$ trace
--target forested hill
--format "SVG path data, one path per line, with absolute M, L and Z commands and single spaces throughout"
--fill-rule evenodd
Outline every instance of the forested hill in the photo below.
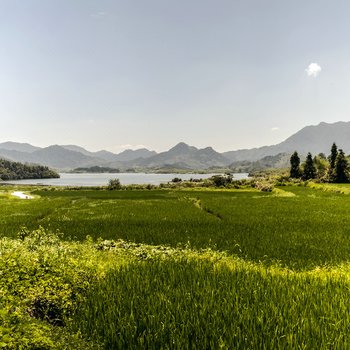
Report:
M 55 178 L 59 178 L 59 174 L 53 170 L 45 166 L 37 165 L 27 165 L 22 163 L 9 161 L 8 160 L 0 159 L 0 180 L 8 180 L 31 179 Z

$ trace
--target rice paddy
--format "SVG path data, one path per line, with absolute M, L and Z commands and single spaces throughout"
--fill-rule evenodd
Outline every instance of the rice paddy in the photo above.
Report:
M 121 349 L 214 349 L 350 349 L 347 335 L 350 329 L 350 273 L 350 198 L 349 185 L 318 186 L 282 186 L 269 193 L 248 189 L 225 190 L 177 189 L 112 191 L 102 190 L 55 190 L 48 188 L 25 188 L 25 192 L 35 197 L 31 200 L 10 197 L 13 187 L 0 187 L 0 266 L 8 272 L 0 274 L 1 291 L 0 343 L 5 348 L 19 348 L 20 338 L 12 334 L 25 331 L 24 323 L 37 330 L 43 348 L 52 349 L 66 343 L 69 349 L 79 348 L 78 344 L 84 344 L 84 348 Z M 17 325 L 12 322 L 14 304 L 21 316 Z M 19 287 L 27 282 L 32 288 Z M 45 327 L 50 331 L 40 333 Z

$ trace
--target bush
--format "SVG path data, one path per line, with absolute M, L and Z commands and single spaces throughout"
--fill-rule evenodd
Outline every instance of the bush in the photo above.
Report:
M 122 186 L 119 179 L 110 179 L 108 185 L 108 187 L 106 187 L 110 190 L 119 190 L 123 187 Z
M 270 192 L 272 191 L 274 187 L 273 184 L 265 181 L 256 181 L 252 186 L 260 191 L 265 192 Z
M 32 231 L 22 227 L 17 239 L 0 238 L 0 245 L 1 249 L 0 260 L 0 349 L 40 349 L 44 350 L 75 349 L 98 349 L 98 344 L 90 343 L 82 339 L 80 333 L 72 331 L 69 325 L 77 307 L 83 299 L 83 291 L 87 290 L 95 280 L 96 270 L 91 264 L 91 258 L 95 258 L 95 265 L 97 265 L 97 260 L 94 255 L 90 253 L 91 249 L 89 243 L 83 244 L 68 243 L 61 241 L 61 234 L 52 233 L 40 227 L 39 229 Z
M 232 175 L 216 175 L 210 178 L 215 186 L 216 187 L 224 187 L 232 183 Z

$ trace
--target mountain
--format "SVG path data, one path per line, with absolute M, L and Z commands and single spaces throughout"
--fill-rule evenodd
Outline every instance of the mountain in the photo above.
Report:
M 60 169 L 69 169 L 79 167 L 84 167 L 96 165 L 103 165 L 104 161 L 96 157 L 96 158 L 88 156 L 76 151 L 68 150 L 62 147 L 57 145 L 53 145 L 36 151 L 31 154 L 34 158 L 34 162 L 46 165 L 52 167 Z
M 226 167 L 230 162 L 227 158 L 223 156 L 210 147 L 202 149 L 187 145 L 186 143 L 181 142 L 168 151 L 160 153 L 146 159 L 140 159 L 135 163 L 139 166 L 142 166 L 150 168 L 165 167 L 171 167 L 175 168 L 177 167 L 193 169 L 206 169 L 212 167 Z
M 345 122 L 327 123 L 323 122 L 315 126 L 307 126 L 277 145 L 270 146 L 266 146 L 259 148 L 247 149 L 225 152 L 221 154 L 230 159 L 232 162 L 246 160 L 255 161 L 267 156 L 272 156 L 281 153 L 286 153 L 290 154 L 297 150 L 300 154 L 305 155 L 309 152 L 315 155 L 322 152 L 328 155 L 332 144 L 334 142 L 348 154 L 350 151 L 350 122 Z
M 114 161 L 117 155 L 111 152 L 106 151 L 104 150 L 95 152 L 91 152 L 82 147 L 74 145 L 62 145 L 60 146 L 64 148 L 67 150 L 73 151 L 81 153 L 86 156 L 100 158 L 106 161 Z
M 33 160 L 34 158 L 31 153 L 27 152 L 23 152 L 15 150 L 1 149 L 0 150 L 0 158 L 9 160 L 14 161 L 28 163 L 33 163 Z
M 67 150 L 78 152 L 83 154 L 87 156 L 92 156 L 93 152 L 91 152 L 80 146 L 72 145 L 58 145 L 61 147 Z
M 30 153 L 40 149 L 40 147 L 33 146 L 27 143 L 21 143 L 13 142 L 9 141 L 9 142 L 0 143 L 0 149 L 12 151 L 25 152 Z
M 128 149 L 118 154 L 115 160 L 122 161 L 131 161 L 139 158 L 143 158 L 146 159 L 151 157 L 157 154 L 157 152 L 148 150 L 149 149 L 143 148 L 142 149 L 132 150 Z
M 56 145 L 43 148 L 36 147 L 26 143 L 6 142 L 0 144 L 0 158 L 5 158 L 9 160 L 46 165 L 61 170 L 69 170 L 81 167 L 91 167 L 98 166 L 116 168 L 123 172 L 127 169 L 137 168 L 141 170 L 171 169 L 198 170 L 231 166 L 232 169 L 246 169 L 250 167 L 277 167 L 285 161 L 286 157 L 296 150 L 301 156 L 305 156 L 308 151 L 315 155 L 321 152 L 328 155 L 333 142 L 346 153 L 350 154 L 350 122 L 339 122 L 331 124 L 323 122 L 315 126 L 307 126 L 277 145 L 218 153 L 211 147 L 200 149 L 181 142 L 167 151 L 159 153 L 145 149 L 133 150 L 126 150 L 118 154 L 106 151 L 91 152 L 79 146 L 71 145 L 60 146 Z M 283 161 L 276 158 L 267 158 L 285 154 Z
M 232 163 L 229 167 L 233 172 L 238 173 L 242 172 L 246 173 L 268 169 L 277 168 L 288 168 L 290 165 L 290 153 L 281 153 L 276 155 L 263 157 L 262 159 L 255 161 L 236 161 Z
M 106 161 L 116 161 L 118 156 L 117 154 L 104 150 L 100 150 L 102 151 L 92 152 L 92 156 L 93 155 L 97 157 L 105 160 Z
M 81 166 L 86 166 L 99 165 L 105 162 L 100 159 L 87 156 L 79 152 L 69 150 L 57 145 L 44 148 L 40 148 L 31 153 L 25 152 L 16 151 L 12 150 L 0 149 L 0 158 L 8 159 L 13 161 L 36 164 L 40 164 L 58 169 L 70 169 Z
M 88 151 L 82 147 L 74 145 L 62 145 L 62 147 L 68 150 L 79 152 L 87 156 L 100 158 L 106 161 L 110 162 L 117 161 L 121 161 L 125 162 L 134 160 L 138 158 L 147 158 L 157 154 L 155 151 L 150 151 L 145 148 L 134 150 L 128 149 L 118 154 L 117 154 L 104 150 L 93 152 Z
M 103 166 L 112 166 L 117 168 L 126 169 L 130 167 L 129 162 L 137 159 L 142 160 L 158 153 L 146 149 L 132 150 L 125 150 L 119 154 L 115 154 L 104 150 L 96 152 L 91 152 L 82 147 L 74 145 L 54 145 L 44 148 L 36 147 L 26 143 L 5 142 L 0 144 L 0 158 L 7 159 L 13 161 L 36 164 L 40 164 L 63 170 L 69 170 L 80 167 Z

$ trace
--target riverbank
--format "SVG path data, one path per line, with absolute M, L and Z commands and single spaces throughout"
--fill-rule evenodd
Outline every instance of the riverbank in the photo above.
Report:
M 171 182 L 175 177 L 184 181 L 206 179 L 219 174 L 158 174 L 136 173 L 105 173 L 101 174 L 91 173 L 78 174 L 64 173 L 60 173 L 60 178 L 23 180 L 11 181 L 2 181 L 1 184 L 33 185 L 69 186 L 80 186 L 84 187 L 95 186 L 106 186 L 110 179 L 119 179 L 121 184 L 124 185 L 138 184 L 143 185 L 147 184 L 154 185 L 159 185 L 163 183 Z M 248 174 L 244 173 L 233 174 L 234 180 L 239 180 L 248 178 Z

